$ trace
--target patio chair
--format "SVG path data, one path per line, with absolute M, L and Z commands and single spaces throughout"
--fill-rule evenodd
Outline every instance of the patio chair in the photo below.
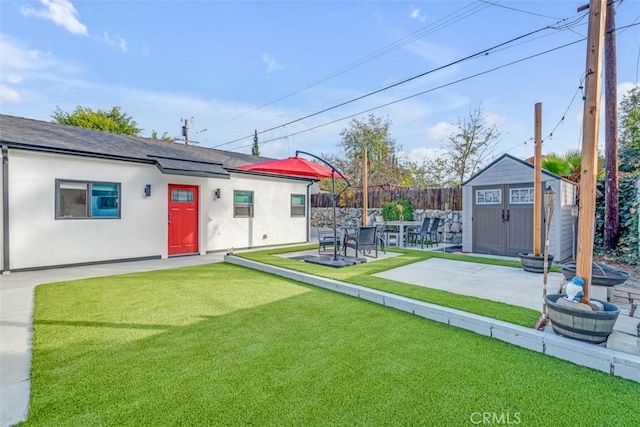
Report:
M 424 242 L 426 238 L 429 246 L 430 246 L 434 243 L 438 244 L 437 234 L 440 218 L 434 218 L 424 217 L 422 225 L 420 229 L 416 231 L 410 231 L 408 234 L 409 238 L 415 242 L 418 238 L 420 241 L 421 249 L 425 248 L 424 247 Z
M 323 228 L 317 227 L 318 239 L 319 243 L 318 250 L 319 254 L 324 251 L 333 250 L 335 245 L 339 250 L 341 242 L 339 234 L 336 236 L 336 240 L 334 242 L 334 233 L 333 229 L 327 228 Z
M 386 222 L 382 222 L 380 223 L 376 222 L 374 225 L 376 228 L 376 240 L 380 246 L 380 249 L 383 253 L 387 254 L 386 253 L 385 245 L 388 239 L 388 232 Z
M 395 239 L 395 245 L 399 246 L 398 242 L 399 236 L 399 230 L 395 227 L 389 226 L 381 215 L 376 215 L 374 218 L 374 224 L 377 228 L 378 236 L 382 239 L 380 242 L 382 249 L 382 251 L 386 253 L 384 249 L 385 245 L 387 247 L 391 246 L 391 238 Z
M 375 226 L 368 226 L 364 227 L 359 227 L 355 236 L 346 236 L 344 243 L 344 253 L 346 257 L 347 248 L 354 248 L 357 256 L 359 251 L 365 256 L 367 256 L 365 252 L 369 253 L 374 250 L 376 259 L 378 255 L 378 236 Z

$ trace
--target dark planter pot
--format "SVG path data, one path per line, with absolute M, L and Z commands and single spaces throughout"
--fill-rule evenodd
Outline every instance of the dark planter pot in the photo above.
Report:
M 520 258 L 522 263 L 523 269 L 528 272 L 539 273 L 544 273 L 544 256 L 535 256 L 531 254 L 525 253 L 519 253 Z M 548 255 L 548 259 L 549 267 L 553 261 L 553 255 Z
M 614 286 L 623 284 L 630 277 L 629 273 L 621 270 L 617 270 L 605 264 L 593 262 L 592 265 L 592 285 L 607 286 Z M 575 276 L 576 270 L 576 261 L 571 261 L 560 264 L 562 268 L 562 273 L 567 280 L 571 280 Z
M 557 304 L 558 299 L 564 297 L 564 294 L 549 294 L 544 297 L 547 306 L 547 310 L 553 330 L 558 334 L 571 338 L 594 343 L 601 343 L 606 341 L 608 337 L 612 332 L 620 311 L 616 305 L 599 300 L 593 299 L 591 300 L 600 302 L 604 307 L 604 311 L 584 311 Z

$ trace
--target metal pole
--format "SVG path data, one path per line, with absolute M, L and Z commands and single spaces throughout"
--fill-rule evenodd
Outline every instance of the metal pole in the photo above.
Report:
M 336 202 L 337 196 L 335 193 L 335 177 L 332 173 L 332 191 L 333 195 L 332 199 L 333 215 L 333 232 L 334 254 L 334 261 L 337 261 L 338 258 L 337 253 L 337 233 L 336 210 Z

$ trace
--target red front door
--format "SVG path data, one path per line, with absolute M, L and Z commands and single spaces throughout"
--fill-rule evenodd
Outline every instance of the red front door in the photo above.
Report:
M 168 234 L 169 238 L 168 251 L 168 256 L 181 254 L 198 253 L 198 186 L 193 186 L 169 184 L 168 199 Z

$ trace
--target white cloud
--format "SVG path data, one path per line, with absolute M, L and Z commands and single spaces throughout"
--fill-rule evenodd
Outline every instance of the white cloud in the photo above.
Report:
M 635 87 L 640 86 L 640 85 L 636 83 L 626 82 L 622 82 L 624 83 L 619 83 L 617 87 L 617 99 L 618 103 L 620 103 L 625 95 L 631 90 Z
M 40 3 L 46 8 L 37 10 L 35 8 L 26 6 L 21 8 L 21 13 L 25 16 L 29 17 L 31 16 L 49 20 L 62 27 L 74 34 L 79 35 L 88 35 L 87 27 L 78 20 L 76 10 L 69 0 L 40 0 Z
M 15 84 L 19 83 L 23 80 L 23 76 L 18 74 L 1 74 L 0 77 L 0 81 L 2 81 L 6 82 L 10 84 Z
M 416 40 L 402 47 L 404 49 L 421 57 L 434 64 L 444 64 L 453 61 L 456 57 L 455 51 L 449 48 L 439 44 L 422 40 Z M 441 77 L 443 72 L 453 73 L 458 70 L 458 66 L 453 66 L 438 73 Z
M 19 41 L 0 33 L 0 77 L 0 81 L 3 85 L 3 98 L 18 102 L 26 99 L 25 91 L 33 91 L 32 85 L 44 81 L 49 82 L 58 80 L 63 82 L 68 79 L 72 79 L 81 70 L 76 64 L 66 61 L 53 58 L 52 54 L 31 47 Z
M 487 113 L 484 118 L 487 126 L 494 126 L 500 127 L 505 123 L 506 119 L 502 116 L 498 114 L 494 113 Z
M 426 160 L 435 158 L 442 155 L 444 151 L 438 148 L 416 147 L 404 153 L 409 160 L 417 162 L 418 164 L 422 164 Z
M 263 53 L 262 57 L 262 61 L 267 65 L 266 73 L 269 74 L 276 71 L 284 69 L 283 68 L 283 66 L 277 63 L 276 59 L 272 56 L 267 53 Z
M 27 49 L 20 45 L 15 41 L 1 34 L 0 35 L 0 57 L 3 59 L 0 62 L 0 69 L 3 75 L 14 73 L 18 70 L 23 70 L 40 68 L 47 54 L 37 49 Z M 20 76 L 17 72 L 16 76 Z
M 456 126 L 453 124 L 445 122 L 440 122 L 428 128 L 426 133 L 427 139 L 435 141 L 443 141 L 451 134 L 456 130 Z
M 21 95 L 15 90 L 3 84 L 0 84 L 0 100 L 9 102 L 13 102 L 15 103 L 20 102 L 21 98 Z
M 126 53 L 128 48 L 128 44 L 126 40 L 118 35 L 113 36 L 113 37 L 109 35 L 106 31 L 103 31 L 103 35 L 98 38 L 109 46 L 118 48 L 124 53 Z
M 411 12 L 410 16 L 411 18 L 419 21 L 420 22 L 425 22 L 426 20 L 426 16 L 424 16 L 418 8 L 415 8 L 411 7 Z

